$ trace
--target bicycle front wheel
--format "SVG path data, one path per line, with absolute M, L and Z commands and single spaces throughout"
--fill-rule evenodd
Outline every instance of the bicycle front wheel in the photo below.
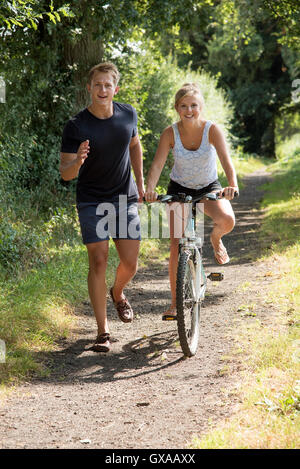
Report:
M 200 312 L 200 300 L 197 301 L 197 295 L 196 291 L 197 287 L 196 282 L 196 274 L 193 251 L 182 251 L 179 258 L 177 274 L 176 294 L 177 322 L 180 344 L 184 355 L 190 357 L 195 355 L 198 346 L 199 336 Z

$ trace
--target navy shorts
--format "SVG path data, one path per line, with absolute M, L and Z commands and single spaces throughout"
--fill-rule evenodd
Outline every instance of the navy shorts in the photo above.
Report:
M 170 182 L 168 186 L 167 193 L 168 195 L 172 195 L 180 193 L 185 193 L 185 194 L 193 197 L 197 197 L 205 194 L 211 192 L 219 191 L 223 188 L 222 187 L 218 179 L 205 187 L 200 189 L 193 189 L 184 187 L 172 180 L 170 180 Z
M 103 202 L 99 203 L 93 203 L 86 202 L 77 204 L 77 208 L 83 242 L 85 244 L 93 243 L 111 239 L 122 239 L 141 240 L 140 220 L 138 212 L 138 206 L 137 202 L 126 202 L 127 196 L 124 200 Z

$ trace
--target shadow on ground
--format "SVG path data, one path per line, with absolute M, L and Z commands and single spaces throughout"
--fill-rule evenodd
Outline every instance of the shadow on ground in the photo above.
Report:
M 61 341 L 57 344 L 61 350 L 48 353 L 37 353 L 36 359 L 44 363 L 50 371 L 50 376 L 42 378 L 34 378 L 36 382 L 52 382 L 70 383 L 75 381 L 86 382 L 110 382 L 127 379 L 156 372 L 162 369 L 169 368 L 184 359 L 180 348 L 176 343 L 178 339 L 176 323 L 173 329 L 141 337 L 133 341 L 117 346 L 108 354 L 96 354 L 89 350 L 91 343 L 91 336 L 87 337 L 87 332 L 84 326 L 76 333 L 77 337 L 84 336 L 72 343 Z M 262 174 L 245 177 L 245 188 L 238 199 L 233 201 L 233 205 L 236 216 L 236 226 L 233 232 L 223 238 L 231 259 L 230 265 L 239 265 L 253 262 L 262 255 L 258 237 L 258 231 L 263 213 L 259 208 L 259 203 L 262 197 L 260 186 L 270 179 L 268 175 Z M 145 289 L 135 290 L 133 285 L 134 308 L 139 314 L 160 315 L 170 298 L 167 267 L 166 262 L 163 269 L 159 264 L 154 264 L 152 269 L 139 269 L 138 278 L 144 278 Z M 205 267 L 213 267 L 214 272 L 219 270 L 226 271 L 226 266 L 217 266 L 213 261 L 213 252 L 209 242 L 209 233 L 211 229 L 211 224 L 207 223 L 204 250 Z M 203 306 L 216 305 L 224 301 L 226 295 L 214 292 L 205 298 Z M 82 317 L 94 315 L 87 303 L 78 308 L 77 314 Z M 166 362 L 161 361 L 161 357 L 165 349 L 172 349 Z M 109 311 L 108 316 L 110 321 L 117 321 L 116 314 Z M 157 298 L 156 288 L 160 279 L 164 279 L 165 284 L 160 286 Z M 112 338 L 112 342 L 118 342 L 117 339 Z M 139 330 L 137 334 L 141 335 Z
M 77 381 L 84 383 L 89 382 L 99 383 L 125 380 L 152 373 L 171 367 L 184 359 L 180 347 L 176 347 L 176 343 L 178 339 L 177 330 L 173 329 L 168 332 L 165 331 L 140 338 L 123 345 L 121 351 L 117 352 L 112 351 L 108 354 L 90 352 L 91 340 L 85 338 L 79 339 L 65 348 L 58 351 L 45 354 L 39 352 L 36 358 L 44 363 L 48 369 L 52 370 L 50 376 L 33 380 L 39 383 L 42 382 L 51 384 L 59 381 L 63 384 L 68 384 Z M 162 362 L 161 357 L 164 350 L 168 350 L 172 346 L 172 358 L 166 362 Z M 112 343 L 119 341 L 116 339 L 112 338 Z

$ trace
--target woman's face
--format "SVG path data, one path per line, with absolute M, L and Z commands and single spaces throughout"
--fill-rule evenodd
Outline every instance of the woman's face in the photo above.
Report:
M 181 98 L 176 107 L 176 109 L 178 113 L 181 120 L 187 122 L 191 122 L 197 120 L 198 120 L 201 115 L 202 104 L 200 98 L 196 95 L 192 95 L 194 96 L 185 96 Z

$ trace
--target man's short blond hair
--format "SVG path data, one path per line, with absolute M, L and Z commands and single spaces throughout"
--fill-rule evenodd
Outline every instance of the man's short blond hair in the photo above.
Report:
M 177 108 L 177 104 L 178 106 L 180 100 L 186 96 L 197 96 L 199 99 L 201 103 L 201 108 L 203 108 L 204 104 L 204 99 L 201 91 L 199 87 L 196 83 L 185 83 L 177 92 L 175 96 L 175 108 Z
M 104 62 L 98 64 L 91 68 L 88 74 L 88 84 L 91 84 L 91 82 L 93 78 L 95 72 L 109 73 L 112 75 L 115 86 L 117 86 L 120 78 L 120 74 L 117 68 L 113 63 L 109 62 Z

